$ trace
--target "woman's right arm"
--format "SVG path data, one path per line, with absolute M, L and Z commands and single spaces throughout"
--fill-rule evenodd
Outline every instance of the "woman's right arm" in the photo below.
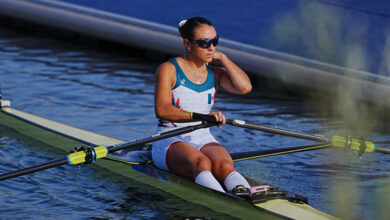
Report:
M 183 110 L 178 108 L 172 104 L 172 89 L 174 86 L 176 79 L 175 68 L 173 64 L 169 62 L 165 62 L 159 66 L 156 73 L 157 77 L 155 88 L 155 113 L 157 118 L 177 122 L 185 122 L 192 121 L 189 112 Z

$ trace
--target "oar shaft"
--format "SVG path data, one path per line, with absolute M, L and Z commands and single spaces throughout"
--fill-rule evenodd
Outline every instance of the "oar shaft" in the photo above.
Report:
M 263 150 L 244 152 L 232 153 L 230 154 L 233 160 L 233 161 L 237 161 L 246 160 L 264 157 L 273 156 L 277 155 L 293 153 L 305 151 L 314 150 L 331 147 L 331 145 L 329 144 L 325 144 L 321 145 L 314 145 L 302 146 L 292 147 L 280 148 Z
M 390 154 L 390 149 L 378 147 L 376 147 L 375 150 L 375 152 L 385 153 L 386 154 Z
M 269 126 L 254 123 L 241 120 L 237 120 L 227 119 L 226 123 L 235 126 L 240 127 L 257 130 L 261 131 L 266 132 L 284 135 L 294 137 L 301 138 L 318 141 L 327 143 L 331 140 L 329 138 L 322 136 L 313 135 L 307 134 L 276 128 Z
M 53 161 L 43 164 L 15 171 L 0 175 L 0 181 L 1 181 L 12 178 L 40 171 L 55 167 L 64 165 L 68 163 L 67 159 L 65 158 L 66 159 L 62 159 L 54 161 Z
M 185 127 L 161 133 L 156 134 L 152 136 L 142 139 L 134 141 L 108 147 L 108 153 L 112 153 L 121 150 L 137 146 L 144 145 L 144 144 L 164 139 L 172 137 L 191 132 L 198 129 L 205 128 L 217 125 L 214 123 L 203 122 L 202 124 Z

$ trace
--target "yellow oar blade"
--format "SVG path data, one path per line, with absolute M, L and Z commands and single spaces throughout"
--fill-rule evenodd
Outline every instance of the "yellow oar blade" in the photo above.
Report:
M 337 147 L 343 148 L 347 150 L 353 150 L 361 152 L 375 152 L 375 145 L 373 142 L 367 141 L 363 139 L 350 138 L 343 136 L 333 136 L 331 142 L 332 146 Z

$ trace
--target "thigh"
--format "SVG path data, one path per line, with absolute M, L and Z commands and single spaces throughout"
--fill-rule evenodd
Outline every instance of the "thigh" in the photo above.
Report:
M 172 138 L 169 138 L 153 142 L 152 149 L 152 158 L 155 165 L 159 168 L 165 170 L 169 170 L 167 165 L 167 161 L 166 160 L 168 151 L 173 144 L 177 142 L 181 141 L 181 140 L 175 137 L 170 137 Z
M 198 150 L 193 146 L 185 142 L 180 141 L 173 144 L 169 150 L 167 154 L 167 164 L 170 171 L 179 175 L 190 178 L 193 178 L 199 173 L 206 170 L 211 170 L 211 164 L 209 160 L 203 153 Z
M 232 158 L 231 157 L 227 150 L 221 145 L 217 143 L 209 143 L 211 144 L 207 144 L 200 149 L 201 152 L 209 158 L 212 163 L 216 161 L 223 160 L 225 160 L 232 164 L 233 164 Z

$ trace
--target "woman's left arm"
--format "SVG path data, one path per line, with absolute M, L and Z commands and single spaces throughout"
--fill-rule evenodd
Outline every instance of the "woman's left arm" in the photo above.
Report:
M 249 78 L 247 74 L 239 67 L 227 57 L 224 53 L 215 50 L 214 55 L 214 60 L 221 62 L 223 68 L 213 68 L 214 73 L 216 73 L 217 86 L 218 85 L 226 90 L 226 91 L 237 94 L 244 94 L 248 93 L 252 90 L 252 86 Z

